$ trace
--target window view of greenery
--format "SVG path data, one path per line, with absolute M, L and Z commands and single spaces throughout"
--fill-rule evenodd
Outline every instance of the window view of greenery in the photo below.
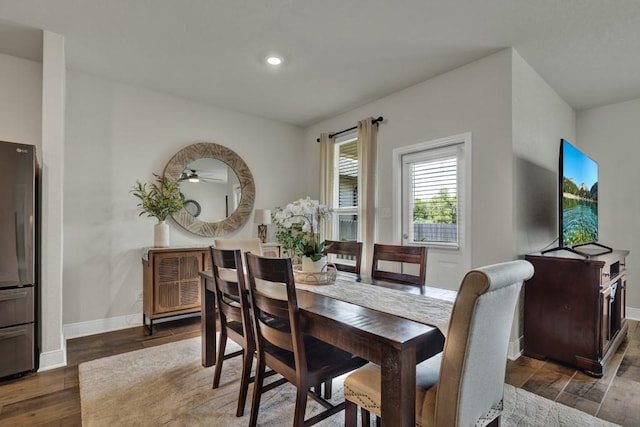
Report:
M 457 199 L 456 195 L 450 197 L 448 189 L 442 188 L 439 194 L 431 199 L 427 200 L 416 199 L 414 203 L 413 216 L 414 223 L 456 224 Z
M 454 156 L 450 158 L 417 162 L 412 164 L 412 196 L 413 204 L 412 208 L 413 242 L 457 243 L 458 204 L 457 195 L 457 160 Z

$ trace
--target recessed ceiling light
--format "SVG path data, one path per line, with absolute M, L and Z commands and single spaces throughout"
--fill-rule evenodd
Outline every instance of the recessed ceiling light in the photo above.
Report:
M 266 58 L 266 62 L 270 65 L 274 65 L 275 66 L 280 65 L 283 61 L 284 60 L 280 57 L 275 55 L 271 55 Z

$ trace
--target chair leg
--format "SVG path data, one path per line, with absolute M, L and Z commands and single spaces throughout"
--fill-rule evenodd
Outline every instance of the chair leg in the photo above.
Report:
M 345 427 L 357 427 L 357 406 L 355 403 L 345 399 Z M 363 427 L 364 425 L 364 417 L 363 419 Z
M 241 378 L 240 391 L 238 399 L 238 404 L 237 409 L 236 416 L 239 417 L 243 416 L 250 379 L 251 369 L 252 364 L 253 360 L 253 349 L 248 349 L 250 350 L 245 349 L 242 356 L 243 358 L 243 362 Z
M 293 422 L 293 427 L 304 427 L 304 420 L 306 409 L 308 387 L 301 385 L 297 387 L 295 408 Z
M 370 412 L 364 408 L 361 408 L 361 417 L 362 427 L 370 427 Z
M 265 373 L 265 363 L 263 357 L 258 353 L 256 371 L 254 381 L 253 399 L 252 402 L 250 419 L 249 423 L 249 427 L 257 427 L 257 420 L 262 390 Z
M 312 393 L 313 391 L 316 395 L 321 396 L 322 394 L 322 385 L 323 384 L 319 383 L 317 384 L 315 384 L 312 388 L 311 386 Z
M 223 327 L 220 336 L 219 347 L 217 356 L 216 361 L 217 361 L 214 373 L 213 385 L 212 388 L 214 389 L 218 388 L 220 379 L 221 373 L 226 347 L 227 335 Z
M 324 383 L 324 399 L 328 399 L 327 400 L 331 399 L 332 395 L 332 380 L 329 380 Z

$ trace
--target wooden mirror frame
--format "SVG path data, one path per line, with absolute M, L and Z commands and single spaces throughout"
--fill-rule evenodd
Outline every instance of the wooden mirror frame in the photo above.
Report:
M 238 229 L 248 220 L 253 209 L 255 197 L 255 185 L 252 174 L 244 161 L 231 149 L 215 143 L 202 142 L 190 145 L 181 150 L 172 157 L 164 169 L 164 176 L 177 181 L 186 167 L 192 162 L 201 158 L 211 158 L 221 161 L 231 168 L 237 176 L 241 186 L 241 197 L 238 207 L 226 219 L 215 222 L 204 222 L 191 215 L 184 209 L 171 217 L 186 230 L 200 236 L 209 237 L 216 237 L 225 235 Z

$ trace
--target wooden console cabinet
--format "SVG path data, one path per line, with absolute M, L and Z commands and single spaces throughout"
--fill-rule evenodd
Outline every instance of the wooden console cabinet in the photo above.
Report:
M 200 293 L 201 279 L 198 272 L 210 269 L 210 255 L 208 247 L 192 248 L 152 248 L 145 250 L 142 258 L 143 270 L 143 325 L 148 328 L 150 334 L 153 334 L 153 321 L 157 319 L 192 313 L 199 313 L 201 308 Z
M 611 253 L 586 257 L 560 250 L 546 255 L 537 254 L 527 255 L 526 259 L 532 263 L 535 269 L 534 276 L 524 285 L 524 354 L 539 359 L 548 358 L 568 363 L 595 377 L 602 377 L 604 365 L 617 348 L 627 332 L 626 313 L 626 258 L 629 251 L 615 250 Z

